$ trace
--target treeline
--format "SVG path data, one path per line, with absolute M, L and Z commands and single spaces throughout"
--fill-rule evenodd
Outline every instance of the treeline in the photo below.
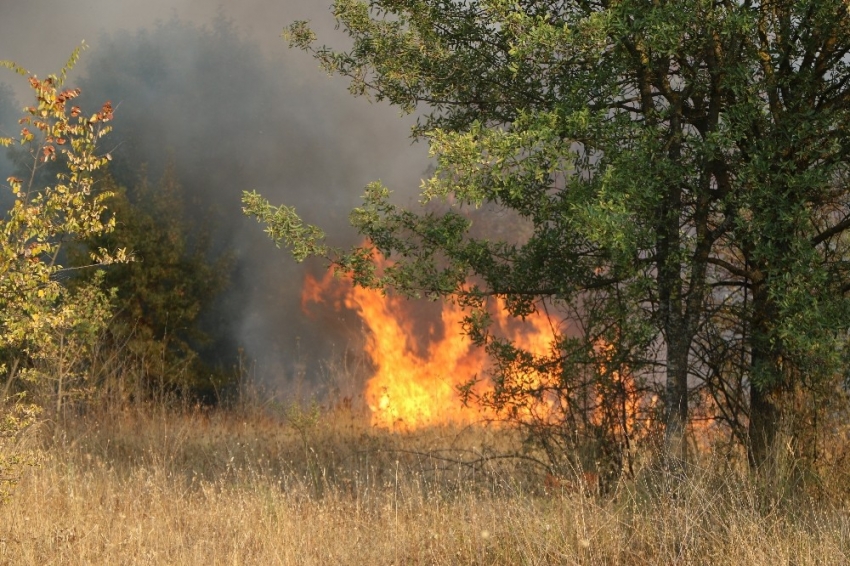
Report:
M 38 372 L 45 377 L 56 372 L 49 365 L 62 364 L 61 378 L 45 378 L 38 387 L 40 395 L 57 396 L 47 406 L 60 408 L 89 394 L 91 389 L 123 387 L 123 395 L 173 394 L 189 400 L 213 403 L 232 393 L 237 350 L 226 312 L 215 312 L 211 305 L 227 287 L 234 269 L 226 216 L 216 207 L 221 189 L 216 174 L 239 159 L 235 145 L 246 141 L 231 135 L 232 143 L 191 145 L 214 129 L 233 129 L 222 106 L 241 96 L 237 91 L 226 97 L 203 95 L 209 84 L 240 85 L 243 81 L 229 82 L 222 76 L 235 74 L 258 87 L 257 96 L 268 96 L 268 86 L 261 87 L 261 63 L 250 45 L 240 39 L 228 22 L 219 21 L 209 30 L 174 21 L 149 34 L 120 34 L 114 38 L 103 37 L 100 49 L 87 54 L 87 72 L 78 82 L 82 87 L 73 100 L 76 114 L 88 115 L 109 99 L 121 108 L 121 126 L 100 141 L 96 155 L 109 155 L 109 168 L 91 172 L 90 196 L 97 196 L 109 229 L 96 233 L 59 234 L 56 230 L 43 237 L 57 244 L 50 257 L 34 254 L 30 258 L 58 267 L 49 279 L 71 293 L 83 293 L 95 287 L 103 293 L 103 320 L 89 328 L 85 344 L 74 345 L 59 335 L 62 351 L 36 354 L 27 350 L 22 358 L 10 345 L 2 389 L 6 396 L 35 386 L 20 378 L 26 366 L 45 366 Z M 35 200 L 67 166 L 59 145 L 55 145 L 55 160 L 39 161 L 33 157 L 52 136 L 42 132 L 22 146 L 19 103 L 5 84 L 0 91 L 0 135 L 15 140 L 0 158 L 3 179 L 14 176 L 26 182 L 24 196 Z M 130 261 L 93 268 L 92 254 L 124 248 Z M 13 207 L 20 196 L 4 189 L 0 202 L 5 210 Z M 192 53 L 186 60 L 164 62 L 156 53 Z M 217 117 L 216 125 L 198 119 L 199 115 Z M 54 82 L 57 89 L 68 67 Z M 169 101 L 161 98 L 166 94 L 179 95 Z M 193 122 L 180 124 L 179 114 Z
M 264 277 L 265 268 L 257 266 L 256 254 L 240 252 L 246 241 L 239 234 L 241 218 L 233 182 L 245 178 L 267 185 L 280 179 L 281 164 L 308 159 L 293 149 L 282 157 L 272 157 L 284 144 L 280 136 L 291 137 L 281 112 L 262 113 L 267 101 L 288 94 L 251 41 L 244 40 L 230 22 L 220 17 L 208 26 L 197 26 L 175 19 L 138 32 L 121 31 L 100 37 L 98 48 L 86 52 L 84 63 L 74 73 L 81 92 L 75 103 L 85 115 L 94 111 L 105 101 L 112 101 L 119 119 L 109 124 L 113 129 L 98 150 L 110 156 L 109 167 L 97 173 L 92 190 L 107 197 L 102 201 L 115 225 L 109 232 L 62 243 L 55 261 L 65 270 L 54 277 L 69 289 L 81 289 L 100 277 L 98 284 L 109 296 L 112 314 L 97 349 L 101 360 L 77 361 L 89 365 L 88 371 L 75 370 L 90 385 L 112 383 L 116 375 L 131 366 L 142 391 L 171 392 L 185 398 L 214 404 L 232 393 L 239 353 L 241 325 L 257 294 L 257 280 L 270 289 L 298 285 L 299 278 Z M 35 191 L 50 185 L 63 163 L 46 162 L 33 169 L 27 149 L 16 143 L 0 157 L 3 180 L 12 174 L 29 181 Z M 19 137 L 21 114 L 11 89 L 0 88 L 0 132 L 7 137 Z M 126 249 L 133 261 L 106 266 L 101 275 L 89 267 L 91 252 L 101 249 Z M 0 206 L 10 207 L 16 197 L 6 189 L 0 197 Z M 267 311 L 284 310 L 286 305 L 272 304 Z

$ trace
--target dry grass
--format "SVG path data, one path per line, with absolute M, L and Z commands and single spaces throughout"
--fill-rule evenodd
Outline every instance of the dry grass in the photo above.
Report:
M 350 564 L 354 565 L 461 564 L 847 564 L 850 560 L 850 519 L 839 497 L 803 495 L 779 498 L 733 471 L 715 465 L 695 466 L 680 475 L 646 471 L 605 498 L 574 492 L 544 493 L 541 472 L 529 461 L 477 459 L 516 447 L 509 434 L 477 429 L 436 429 L 410 435 L 371 431 L 358 416 L 344 411 L 328 415 L 290 408 L 272 416 L 255 414 L 136 411 L 82 418 L 63 426 L 43 427 L 37 448 L 43 455 L 41 465 L 28 471 L 8 505 L 0 508 L 0 564 Z

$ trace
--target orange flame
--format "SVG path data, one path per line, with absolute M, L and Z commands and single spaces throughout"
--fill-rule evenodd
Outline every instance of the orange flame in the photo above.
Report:
M 450 423 L 463 424 L 500 416 L 479 406 L 464 406 L 459 388 L 475 380 L 472 400 L 494 391 L 487 376 L 489 360 L 485 352 L 462 333 L 463 309 L 451 303 L 436 304 L 427 329 L 415 312 L 415 302 L 375 290 L 356 287 L 347 279 L 336 278 L 330 270 L 320 281 L 308 274 L 302 292 L 302 308 L 306 313 L 312 303 L 328 304 L 336 310 L 347 309 L 356 312 L 366 328 L 365 350 L 375 371 L 365 384 L 365 400 L 371 412 L 372 426 L 405 430 Z M 610 371 L 617 395 L 594 388 L 588 392 L 591 396 L 590 421 L 600 426 L 613 415 L 626 432 L 636 430 L 638 415 L 646 415 L 646 401 L 628 368 L 613 368 L 613 347 L 600 339 L 595 345 L 600 375 Z M 509 419 L 557 424 L 569 409 L 563 396 L 571 393 L 548 381 L 557 378 L 546 371 L 521 370 L 510 375 L 518 389 L 538 393 L 513 399 Z M 551 354 L 553 340 L 557 332 L 546 312 L 534 312 L 523 321 L 509 315 L 502 300 L 496 300 L 491 312 L 492 332 L 507 339 L 518 348 L 542 359 Z M 385 260 L 379 260 L 378 267 L 385 265 Z
M 487 376 L 489 359 L 482 349 L 474 346 L 461 329 L 465 313 L 459 306 L 450 303 L 434 304 L 430 326 L 424 329 L 413 302 L 397 296 L 355 286 L 347 279 L 336 278 L 331 270 L 320 279 L 306 275 L 301 298 L 302 311 L 308 312 L 312 304 L 327 304 L 337 311 L 347 309 L 356 312 L 365 327 L 365 350 L 375 371 L 365 384 L 365 400 L 371 412 L 371 424 L 376 427 L 410 430 L 449 423 L 464 424 L 501 416 L 479 406 L 464 406 L 459 388 L 475 380 L 473 400 L 494 390 Z M 593 345 L 599 376 L 608 375 L 606 389 L 596 382 L 589 390 L 588 420 L 595 425 L 614 427 L 632 440 L 649 434 L 659 399 L 640 388 L 629 368 L 616 364 L 614 346 L 599 338 Z M 521 382 L 512 384 L 525 391 L 544 391 L 537 395 L 527 395 L 511 407 L 511 420 L 559 423 L 568 411 L 563 396 L 571 393 L 548 381 L 556 378 L 543 371 L 521 371 L 510 377 Z M 491 313 L 493 333 L 506 338 L 518 348 L 543 359 L 552 353 L 552 343 L 557 331 L 546 313 L 536 312 L 522 321 L 508 315 L 503 300 L 496 300 Z M 702 406 L 707 418 L 692 425 L 699 442 L 705 444 L 716 435 L 716 424 L 711 417 L 710 400 L 703 400 Z M 379 259 L 379 269 L 386 262 Z
M 366 398 L 370 408 L 374 425 L 388 427 L 396 425 L 413 428 L 446 422 L 466 423 L 477 418 L 476 412 L 462 405 L 457 387 L 481 375 L 486 361 L 482 351 L 471 347 L 469 340 L 459 333 L 463 312 L 451 305 L 444 305 L 440 316 L 444 337 L 429 342 L 425 357 L 414 352 L 410 322 L 401 317 L 404 311 L 401 299 L 360 288 L 354 288 L 346 303 L 348 307 L 356 309 L 370 329 L 367 339 L 366 350 L 376 368 L 376 372 L 366 384 Z
M 306 310 L 310 303 L 330 303 L 337 311 L 343 307 L 356 312 L 367 328 L 365 349 L 375 369 L 365 388 L 365 398 L 370 410 L 372 426 L 402 429 L 413 429 L 445 423 L 469 424 L 489 415 L 478 406 L 464 407 L 458 387 L 478 379 L 473 389 L 478 395 L 491 387 L 486 375 L 488 359 L 482 349 L 475 347 L 461 329 L 464 312 L 459 306 L 445 303 L 439 306 L 439 318 L 428 330 L 425 345 L 418 343 L 423 331 L 413 327 L 417 321 L 411 313 L 410 302 L 400 297 L 354 286 L 346 280 L 336 279 L 330 271 L 320 281 L 308 274 L 302 294 L 302 308 Z M 511 319 L 499 301 L 497 311 L 492 313 L 495 331 L 510 338 L 518 346 L 538 355 L 548 351 L 552 333 L 546 316 L 531 316 L 526 323 Z

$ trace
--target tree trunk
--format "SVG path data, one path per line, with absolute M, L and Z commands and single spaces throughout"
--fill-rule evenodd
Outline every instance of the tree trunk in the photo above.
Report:
M 780 413 L 775 397 L 781 383 L 781 372 L 777 354 L 771 344 L 769 323 L 773 317 L 774 306 L 768 295 L 764 266 L 759 266 L 756 270 L 757 275 L 753 287 L 752 343 L 750 371 L 750 398 L 748 434 L 748 457 L 751 468 L 755 470 L 762 468 L 773 452 L 778 430 Z
M 685 435 L 688 418 L 688 360 L 689 344 L 682 332 L 672 334 L 667 342 L 667 369 L 665 393 L 665 445 L 667 456 L 683 460 L 686 455 L 686 446 Z
M 751 383 L 750 390 L 750 414 L 748 430 L 749 441 L 748 452 L 748 457 L 750 465 L 753 470 L 762 469 L 769 460 L 775 446 L 779 421 L 780 412 L 770 391 Z

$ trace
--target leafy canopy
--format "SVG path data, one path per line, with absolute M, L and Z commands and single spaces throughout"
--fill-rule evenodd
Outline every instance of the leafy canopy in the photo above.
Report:
M 723 1 L 383 0 L 336 0 L 332 8 L 352 47 L 342 51 L 320 46 L 306 22 L 295 22 L 286 32 L 291 44 L 312 53 L 326 71 L 351 78 L 350 90 L 419 114 L 413 135 L 429 142 L 437 172 L 422 184 L 423 209 L 416 211 L 393 205 L 388 188 L 373 183 L 350 219 L 369 243 L 346 251 L 328 245 L 320 228 L 304 224 L 292 208 L 272 206 L 254 191 L 244 194 L 245 212 L 265 223 L 271 239 L 290 248 L 296 259 L 319 254 L 363 285 L 455 299 L 472 308 L 466 330 L 493 355 L 496 366 L 492 404 L 499 408 L 550 395 L 564 408 L 559 438 L 569 438 L 574 411 L 585 393 L 576 394 L 576 376 L 591 372 L 598 384 L 627 373 L 643 383 L 661 383 L 669 448 L 680 447 L 697 387 L 715 404 L 713 414 L 730 425 L 758 465 L 776 434 L 782 392 L 804 383 L 826 383 L 840 371 L 849 311 L 847 230 L 850 226 L 850 195 L 846 181 L 850 134 L 850 16 L 844 0 Z M 556 327 L 548 356 L 525 353 L 488 332 L 487 302 L 500 297 L 512 315 L 521 317 L 549 305 L 571 322 Z M 518 235 L 493 238 L 492 217 L 510 211 Z M 371 261 L 379 251 L 394 263 L 379 275 Z M 630 436 L 624 419 L 614 443 L 622 450 Z

